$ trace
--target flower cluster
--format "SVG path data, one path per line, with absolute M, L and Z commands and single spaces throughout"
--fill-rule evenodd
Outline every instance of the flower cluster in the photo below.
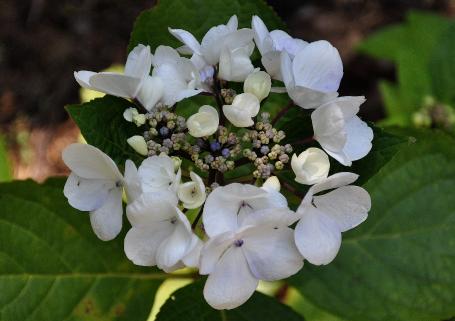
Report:
M 89 212 L 91 224 L 97 236 L 106 241 L 115 238 L 122 228 L 123 200 L 127 202 L 126 215 L 131 226 L 124 239 L 124 249 L 127 257 L 136 265 L 155 266 L 169 273 L 186 266 L 198 268 L 201 275 L 208 275 L 203 297 L 215 309 L 232 309 L 244 303 L 254 292 L 260 280 L 273 281 L 287 278 L 302 269 L 304 260 L 316 265 L 328 264 L 334 259 L 341 245 L 341 233 L 355 227 L 366 219 L 371 206 L 370 196 L 363 188 L 352 185 L 359 175 L 346 172 L 330 173 L 330 157 L 346 166 L 368 154 L 372 146 L 373 132 L 357 115 L 365 97 L 338 97 L 338 89 L 343 73 L 343 66 L 337 50 L 327 41 L 306 42 L 295 38 L 280 30 L 269 31 L 259 17 L 253 16 L 251 28 L 238 29 L 237 17 L 233 15 L 226 25 L 213 26 L 199 42 L 189 31 L 169 28 L 170 33 L 184 44 L 178 49 L 160 45 L 152 54 L 149 46 L 139 45 L 130 52 L 123 74 L 80 71 L 75 73 L 75 78 L 81 86 L 131 100 L 131 107 L 124 111 L 124 119 L 138 126 L 138 134 L 127 139 L 129 145 L 144 158 L 140 165 L 126 159 L 123 175 L 112 159 L 96 147 L 84 144 L 72 144 L 64 150 L 63 159 L 72 172 L 65 185 L 64 193 L 72 207 Z M 271 93 L 288 94 L 294 105 L 310 112 L 314 136 L 310 138 L 323 148 L 310 147 L 298 154 L 293 154 L 293 147 L 286 142 L 286 132 L 275 127 L 276 122 L 266 110 L 261 110 L 261 104 Z M 311 185 L 295 211 L 291 210 L 286 197 L 281 193 L 280 170 L 294 171 L 296 184 Z M 214 106 L 204 105 L 189 117 L 182 117 L 177 102 L 199 94 L 213 96 Z M 243 183 L 225 174 L 244 167 L 251 172 L 243 175 L 252 183 Z M 251 57 L 256 45 L 261 57 L 263 71 L 253 65 Z M 229 87 L 229 82 L 243 82 L 243 92 Z M 293 192 L 288 182 L 282 186 Z M 275 84 L 283 83 L 283 87 L 271 87 Z

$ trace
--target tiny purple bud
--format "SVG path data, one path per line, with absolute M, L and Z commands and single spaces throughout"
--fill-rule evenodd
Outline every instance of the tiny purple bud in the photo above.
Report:
M 227 148 L 223 148 L 225 149 L 222 149 L 221 153 L 223 157 L 228 158 L 230 155 L 230 150 Z
M 210 144 L 210 149 L 213 151 L 217 151 L 221 149 L 221 144 L 217 141 L 212 141 Z
M 166 137 L 168 136 L 170 132 L 169 128 L 165 127 L 161 127 L 159 131 L 161 136 Z

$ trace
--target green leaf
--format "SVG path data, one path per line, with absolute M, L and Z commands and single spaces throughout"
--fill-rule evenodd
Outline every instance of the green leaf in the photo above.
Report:
M 352 321 L 432 321 L 447 319 L 455 314 L 455 273 L 455 199 L 452 194 L 455 189 L 455 161 L 454 138 L 438 132 L 413 132 L 408 145 L 400 150 L 391 161 L 364 185 L 372 197 L 372 209 L 367 220 L 357 228 L 344 234 L 341 250 L 336 259 L 330 265 L 318 267 L 307 264 L 299 274 L 291 279 L 291 284 L 297 288 L 313 305 L 340 317 Z
M 132 103 L 124 99 L 106 95 L 104 97 L 95 99 L 89 102 L 81 104 L 70 105 L 66 107 L 68 112 L 80 129 L 82 134 L 88 143 L 97 147 L 110 156 L 119 166 L 123 166 L 126 159 L 131 159 L 138 164 L 142 159 L 128 144 L 126 140 L 130 137 L 134 135 L 142 134 L 140 130 L 132 123 L 126 121 L 123 117 L 123 113 L 126 108 L 134 106 Z
M 4 136 L 0 136 L 0 182 L 4 182 L 9 181 L 12 179 L 12 174 L 11 167 L 5 141 L 3 137 Z
M 438 44 L 433 51 L 430 60 L 430 66 L 433 89 L 436 95 L 442 102 L 455 104 L 455 26 L 455 22 L 451 25 L 440 38 Z
M 286 29 L 283 23 L 271 7 L 266 4 L 264 0 L 251 0 L 247 1 L 239 0 L 163 0 L 151 9 L 143 12 L 136 20 L 129 44 L 129 51 L 139 44 L 150 45 L 153 51 L 158 45 L 166 45 L 174 47 L 183 45 L 169 33 L 168 27 L 189 30 L 200 42 L 207 31 L 212 27 L 219 24 L 226 24 L 228 20 L 232 15 L 237 14 L 239 21 L 239 27 L 250 27 L 252 15 L 259 15 L 264 21 L 270 30 L 277 29 Z
M 96 238 L 90 226 L 88 215 L 72 209 L 63 195 L 63 179 L 54 179 L 47 184 L 40 185 L 31 181 L 24 181 L 0 184 L 0 295 L 0 320 L 5 321 L 27 320 L 31 321 L 54 320 L 104 321 L 113 320 L 143 321 L 147 319 L 156 290 L 165 276 L 155 270 L 136 267 L 126 259 L 123 249 L 123 235 L 110 242 L 103 242 Z
M 263 320 L 272 321 L 303 321 L 303 318 L 287 306 L 268 296 L 257 292 L 243 305 L 236 309 L 219 311 L 212 308 L 205 302 L 202 291 L 204 283 L 200 281 L 177 290 L 163 306 L 157 316 L 156 321 L 180 321 L 184 319 L 186 321 L 259 321 Z
M 433 14 L 411 11 L 408 15 L 404 24 L 384 28 L 366 39 L 359 47 L 359 51 L 370 55 L 376 58 L 388 59 L 397 64 L 397 77 L 398 83 L 394 86 L 389 83 L 381 83 L 380 88 L 384 101 L 388 116 L 385 123 L 389 125 L 397 125 L 406 126 L 411 124 L 412 114 L 421 108 L 425 96 L 432 96 L 439 94 L 433 88 L 431 76 L 435 70 L 429 65 L 431 53 L 438 44 L 440 35 L 449 27 L 449 21 L 445 18 Z M 446 72 L 450 76 L 450 71 Z

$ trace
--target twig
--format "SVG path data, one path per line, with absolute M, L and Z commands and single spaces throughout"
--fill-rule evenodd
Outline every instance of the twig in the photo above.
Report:
M 286 106 L 279 111 L 277 115 L 273 118 L 272 123 L 273 126 L 285 115 L 294 104 L 291 100 Z

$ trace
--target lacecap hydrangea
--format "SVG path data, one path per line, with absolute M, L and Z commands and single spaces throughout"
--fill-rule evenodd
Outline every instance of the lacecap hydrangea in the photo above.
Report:
M 77 209 L 89 212 L 92 229 L 101 240 L 107 241 L 116 237 L 122 229 L 124 199 L 129 228 L 124 241 L 124 253 L 135 265 L 156 266 L 168 273 L 184 267 L 197 268 L 201 275 L 208 275 L 204 290 L 205 300 L 215 309 L 232 309 L 246 302 L 258 286 L 259 280 L 274 281 L 286 278 L 298 272 L 306 261 L 316 265 L 329 264 L 336 256 L 341 244 L 341 233 L 357 226 L 367 218 L 371 205 L 370 195 L 362 188 L 352 185 L 359 176 L 348 172 L 330 173 L 330 159 L 347 166 L 367 155 L 372 147 L 373 131 L 357 115 L 365 97 L 339 97 L 338 90 L 343 74 L 343 65 L 338 51 L 327 41 L 308 42 L 294 38 L 280 30 L 269 31 L 259 16 L 253 16 L 251 28 L 238 28 L 237 16 L 232 16 L 225 25 L 213 26 L 200 41 L 187 30 L 169 28 L 169 32 L 183 44 L 177 48 L 158 46 L 153 53 L 149 46 L 139 44 L 129 53 L 123 73 L 79 71 L 74 74 L 81 87 L 128 99 L 132 105 L 124 111 L 125 122 L 133 122 L 137 127 L 137 134 L 126 139 L 130 147 L 144 158 L 140 165 L 126 159 L 122 173 L 112 159 L 98 148 L 85 144 L 72 144 L 63 151 L 63 161 L 72 170 L 63 191 L 71 205 Z M 278 119 L 291 108 L 310 114 L 314 135 L 307 140 L 313 143 L 297 154 L 291 144 L 286 143 L 286 132 L 275 127 Z M 296 184 L 308 185 L 308 191 L 295 211 L 290 209 L 287 198 L 280 192 L 281 186 L 292 189 L 278 178 L 282 170 L 293 171 Z M 207 95 L 213 97 L 213 105 L 202 105 L 195 113 L 185 119 L 179 112 L 179 102 L 197 95 Z M 271 92 L 288 96 L 293 103 L 273 117 L 261 108 Z M 247 180 L 227 179 L 228 173 L 242 166 L 251 169 Z M 251 57 L 256 47 L 261 56 L 262 67 L 253 65 Z

